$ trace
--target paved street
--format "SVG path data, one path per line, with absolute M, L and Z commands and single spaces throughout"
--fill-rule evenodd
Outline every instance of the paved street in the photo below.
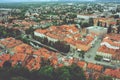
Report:
M 115 68 L 116 67 L 120 67 L 120 66 L 119 66 L 116 64 L 111 64 L 111 62 L 100 61 L 96 61 L 94 58 L 96 55 L 96 53 L 100 45 L 101 41 L 102 40 L 98 39 L 93 46 L 87 53 L 86 51 L 84 58 L 85 56 L 84 60 L 87 62 L 94 63 L 94 64 L 98 64 L 111 67 Z M 82 57 L 79 56 L 80 52 L 76 51 L 72 52 L 71 52 L 66 55 L 68 56 L 75 57 L 76 58 L 80 58 L 78 59 L 83 60 Z
M 112 65 L 114 64 L 111 64 L 111 62 L 99 61 L 94 60 L 94 58 L 98 49 L 100 45 L 101 41 L 102 40 L 98 39 L 93 46 L 89 51 L 85 53 L 84 59 L 87 63 L 88 62 L 96 64 L 100 64 L 105 66 L 116 67 L 120 67 L 120 65 L 116 64 Z M 65 56 L 70 56 L 76 58 L 80 58 L 78 59 L 83 60 L 82 57 L 79 56 L 80 52 L 79 52 L 75 50 L 76 51 L 70 52 Z M 53 50 L 55 48 L 53 48 L 49 46 L 47 46 L 48 47 Z M 45 46 L 47 45 L 42 44 L 40 45 L 47 47 Z
M 99 40 L 97 40 L 91 49 L 86 53 L 85 54 L 85 61 L 87 61 L 94 62 L 95 61 L 94 58 L 99 47 L 101 42 L 100 38 Z
M 97 40 L 92 48 L 86 53 L 85 52 L 85 56 L 84 60 L 87 62 L 95 63 L 96 64 L 100 64 L 105 66 L 114 67 L 112 68 L 116 67 L 120 67 L 120 66 L 119 66 L 116 64 L 112 65 L 114 64 L 111 64 L 111 62 L 99 61 L 94 60 L 94 58 L 99 47 L 101 42 L 100 38 L 99 40 Z

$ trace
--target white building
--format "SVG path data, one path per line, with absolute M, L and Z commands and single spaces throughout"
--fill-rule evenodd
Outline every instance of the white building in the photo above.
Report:
M 84 20 L 91 18 L 97 18 L 97 15 L 77 15 L 77 18 L 80 19 L 86 19 Z
M 47 37 L 48 40 L 55 42 L 59 41 L 60 40 L 56 39 L 46 36 L 46 35 L 35 31 L 34 34 L 35 36 L 45 38 L 43 37 Z
M 87 34 L 90 33 L 94 33 L 95 34 L 100 38 L 102 38 L 106 33 L 107 35 L 107 28 L 102 27 L 98 26 L 93 26 L 86 28 L 87 30 L 86 29 Z

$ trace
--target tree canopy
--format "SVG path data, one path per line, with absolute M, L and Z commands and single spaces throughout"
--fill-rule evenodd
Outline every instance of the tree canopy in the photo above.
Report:
M 26 68 L 21 66 L 9 67 L 8 68 L 2 67 L 0 69 L 0 79 L 3 80 L 86 80 L 84 73 L 84 70 L 83 72 L 82 68 L 79 67 L 75 64 L 74 64 L 70 66 L 66 66 L 55 68 L 53 66 L 47 65 L 43 66 L 38 70 L 34 70 L 30 71 Z

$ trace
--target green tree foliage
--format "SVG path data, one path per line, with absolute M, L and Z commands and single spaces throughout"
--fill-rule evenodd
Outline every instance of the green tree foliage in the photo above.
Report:
M 75 64 L 74 64 L 70 66 L 65 66 L 57 68 L 53 68 L 53 67 L 49 65 L 45 65 L 43 66 L 38 70 L 34 70 L 30 71 L 26 68 L 24 67 L 18 66 L 7 68 L 4 67 L 0 68 L 0 79 L 3 80 L 86 80 L 84 73 L 84 70 L 83 72 L 82 68 L 79 67 Z
M 107 27 L 107 23 L 105 23 L 104 27 Z
M 75 64 L 74 64 L 70 66 L 64 66 L 60 68 L 57 68 L 55 71 L 55 72 L 56 76 L 55 74 L 56 78 L 53 80 L 86 80 L 84 73 L 82 68 L 79 67 Z
M 15 77 L 20 76 L 25 78 L 29 78 L 30 76 L 30 72 L 27 68 L 23 67 L 19 67 L 17 66 L 12 68 L 11 67 L 10 72 L 13 78 L 15 75 Z
M 12 77 L 11 80 L 29 80 L 25 78 L 20 76 L 16 76 L 18 77 Z
M 28 34 L 32 34 L 33 35 L 35 28 L 34 30 L 32 25 L 30 28 L 25 31 L 27 35 Z
M 56 69 L 55 76 L 55 80 L 70 80 L 71 75 L 69 69 L 69 67 L 66 66 Z
M 47 39 L 46 37 L 42 38 L 35 36 L 34 35 L 34 39 L 39 41 L 44 44 L 52 47 L 58 50 L 58 51 L 66 53 L 70 51 L 70 45 L 67 44 L 63 41 L 61 41 L 53 42 Z
M 116 23 L 116 25 L 119 25 L 120 24 L 120 20 L 117 20 Z
M 97 26 L 100 26 L 100 21 L 98 21 L 97 24 Z
M 101 76 L 97 79 L 100 80 L 113 80 L 112 77 L 108 76 Z
M 107 33 L 111 33 L 112 31 L 112 26 L 111 24 L 108 28 Z
M 0 79 L 3 80 L 9 80 L 11 77 L 12 76 L 10 72 L 10 68 L 0 68 Z
M 82 28 L 89 27 L 89 23 L 87 22 L 83 22 L 81 25 Z
M 98 55 L 95 56 L 95 60 L 96 60 L 100 61 L 103 57 Z
M 94 25 L 94 21 L 93 18 L 89 18 L 89 26 L 93 26 Z
M 72 80 L 86 80 L 83 69 L 79 67 L 75 64 L 73 64 L 72 66 L 71 64 L 69 71 L 70 69 L 71 79 Z
M 16 37 L 22 33 L 18 30 L 15 30 L 11 28 L 7 28 L 3 26 L 0 26 L 0 37 L 4 37 L 2 38 L 7 37 Z
M 85 51 L 80 51 L 79 57 L 82 57 L 84 60 Z
M 10 68 L 11 66 L 11 62 L 10 61 L 6 61 L 3 63 L 3 67 L 6 68 Z
M 119 18 L 119 15 L 114 15 L 115 20 L 117 18 Z
M 68 45 L 64 42 L 62 41 L 58 41 L 54 43 L 54 47 L 58 50 L 65 53 L 69 52 L 70 48 L 70 45 Z
M 119 35 L 120 31 L 120 24 L 117 28 L 117 32 Z
M 81 51 L 82 57 L 83 58 L 84 58 L 85 52 L 86 51 Z
M 13 27 L 19 27 L 19 24 L 13 24 Z
M 48 60 L 43 60 L 45 59 L 41 58 L 41 65 L 42 67 L 47 65 L 47 66 L 51 65 L 50 62 L 49 58 Z
M 43 66 L 45 67 L 41 67 L 41 68 L 38 72 L 39 76 L 40 74 L 40 79 L 43 80 L 53 80 L 54 75 L 53 77 L 54 73 L 54 68 L 51 66 Z

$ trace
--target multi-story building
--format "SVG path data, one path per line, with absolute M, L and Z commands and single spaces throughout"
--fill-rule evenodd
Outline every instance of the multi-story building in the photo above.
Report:
M 103 56 L 105 58 L 113 59 L 118 61 L 119 63 L 120 59 L 120 54 L 119 56 L 120 50 L 120 34 L 110 34 L 106 36 L 101 43 L 101 44 L 97 52 L 97 55 Z

